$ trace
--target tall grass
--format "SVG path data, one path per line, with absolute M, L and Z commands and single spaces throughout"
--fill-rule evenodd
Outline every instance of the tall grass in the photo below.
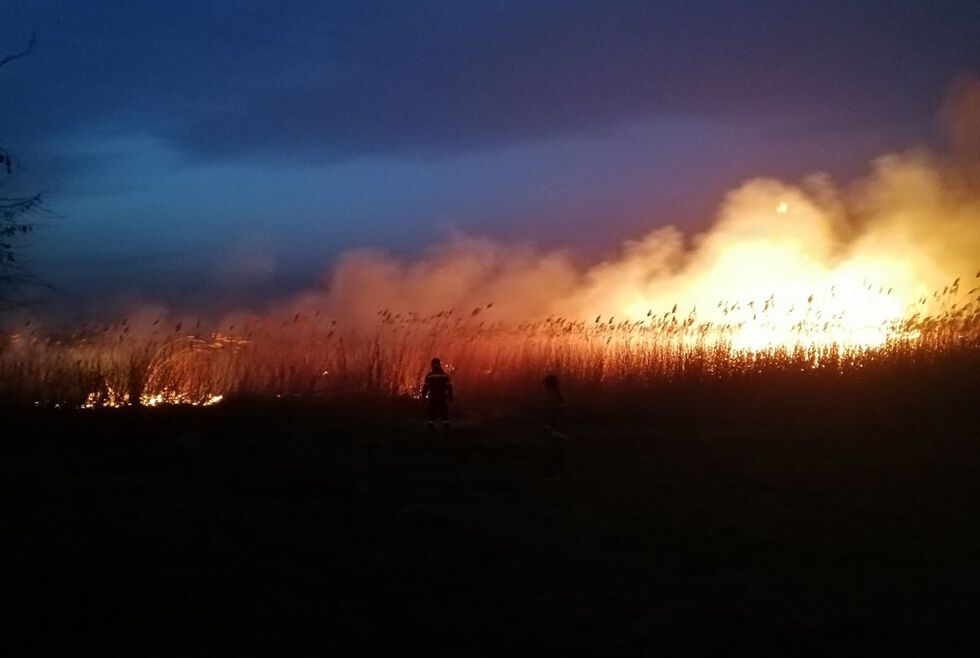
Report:
M 537 388 L 544 373 L 556 373 L 581 399 L 642 401 L 649 391 L 683 390 L 722 383 L 770 388 L 840 386 L 843 381 L 877 381 L 883 386 L 893 377 L 913 378 L 938 367 L 975 372 L 980 360 L 980 303 L 974 298 L 954 298 L 947 291 L 937 297 L 940 311 L 926 316 L 916 315 L 887 327 L 889 339 L 879 345 L 863 346 L 813 340 L 828 324 L 801 323 L 792 329 L 798 334 L 778 345 L 749 350 L 734 347 L 743 323 L 715 324 L 699 321 L 695 315 L 678 316 L 677 309 L 636 322 L 599 317 L 589 321 L 550 318 L 513 325 L 492 322 L 492 309 L 483 306 L 465 313 L 446 311 L 425 317 L 380 310 L 373 325 L 346 326 L 343 318 L 331 319 L 317 312 L 252 318 L 239 326 L 209 327 L 201 322 L 168 324 L 162 317 L 148 327 L 133 328 L 128 321 L 58 332 L 37 329 L 29 324 L 6 328 L 0 336 L 0 402 L 81 407 L 173 403 L 204 404 L 229 396 L 333 398 L 359 392 L 401 397 L 415 395 L 431 356 L 441 356 L 460 390 L 471 397 L 504 398 Z

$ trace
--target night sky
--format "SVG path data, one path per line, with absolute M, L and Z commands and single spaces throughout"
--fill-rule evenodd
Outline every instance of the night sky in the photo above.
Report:
M 611 253 L 619 242 L 673 222 L 693 232 L 706 226 L 724 191 L 757 174 L 791 180 L 821 170 L 844 182 L 864 172 L 871 158 L 889 151 L 943 143 L 938 111 L 947 87 L 959 76 L 980 71 L 980 2 L 690 2 L 430 2 L 272 2 L 66 0 L 22 2 L 0 0 L 0 54 L 22 49 L 35 29 L 39 39 L 34 53 L 0 69 L 0 144 L 19 159 L 19 174 L 8 190 L 45 191 L 54 217 L 45 219 L 26 252 L 37 272 L 58 287 L 57 297 L 81 308 L 106 301 L 152 296 L 167 301 L 249 303 L 265 301 L 321 280 L 335 255 L 352 247 L 375 246 L 408 256 L 458 233 L 568 247 L 588 258 Z

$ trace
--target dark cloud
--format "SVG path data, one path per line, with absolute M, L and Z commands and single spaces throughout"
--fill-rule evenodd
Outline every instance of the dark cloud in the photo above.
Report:
M 789 121 L 808 131 L 821 126 L 875 126 L 885 114 L 893 125 L 921 124 L 942 87 L 954 72 L 980 67 L 980 10 L 973 2 L 946 2 L 939 13 L 932 2 L 896 1 L 883 10 L 870 3 L 710 2 L 413 2 L 285 3 L 257 0 L 241 3 L 187 1 L 127 3 L 93 0 L 89 2 L 39 2 L 8 16 L 0 38 L 13 39 L 18 22 L 26 33 L 36 22 L 42 37 L 37 53 L 3 80 L 16 102 L 0 107 L 0 119 L 9 132 L 41 138 L 64 132 L 107 129 L 164 136 L 185 153 L 206 158 L 229 156 L 342 159 L 367 154 L 422 155 L 487 148 L 553 136 L 600 131 L 623 122 L 657 116 L 697 117 L 721 121 Z
M 19 177 L 3 189 L 44 190 L 60 219 L 33 246 L 51 281 L 98 300 L 119 286 L 158 291 L 183 299 L 214 273 L 213 257 L 241 243 L 275 259 L 274 273 L 257 266 L 230 278 L 256 288 L 317 278 L 333 254 L 364 243 L 409 252 L 454 229 L 601 251 L 661 223 L 703 228 L 725 190 L 759 173 L 791 179 L 820 170 L 847 180 L 874 155 L 937 138 L 936 110 L 951 79 L 980 67 L 980 4 L 958 0 L 875 3 L 703 0 L 389 1 L 0 0 L 0 54 L 18 51 L 36 27 L 40 39 L 34 53 L 0 69 L 0 144 L 20 159 Z M 970 137 L 969 112 L 956 111 L 950 127 Z

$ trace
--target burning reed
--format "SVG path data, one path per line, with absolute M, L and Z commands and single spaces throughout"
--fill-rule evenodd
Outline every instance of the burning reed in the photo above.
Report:
M 164 318 L 136 327 L 127 320 L 66 333 L 43 330 L 28 323 L 3 332 L 0 347 L 0 400 L 9 403 L 80 407 L 177 404 L 209 405 L 228 397 L 296 397 L 323 399 L 362 393 L 390 396 L 414 396 L 430 357 L 440 355 L 461 391 L 471 398 L 502 399 L 537 388 L 544 373 L 559 373 L 564 385 L 585 400 L 643 398 L 645 392 L 704 386 L 720 383 L 778 382 L 780 386 L 838 385 L 847 379 L 889 378 L 899 371 L 910 377 L 943 363 L 975 368 L 980 360 L 980 304 L 976 288 L 962 293 L 957 282 L 929 299 L 933 314 L 911 313 L 903 320 L 876 327 L 856 327 L 843 317 L 827 316 L 817 308 L 801 316 L 764 299 L 729 304 L 730 323 L 702 321 L 694 309 L 684 314 L 675 306 L 661 313 L 650 309 L 642 321 L 600 316 L 585 321 L 556 317 L 521 323 L 495 321 L 492 303 L 461 313 L 446 311 L 424 316 L 380 310 L 373 323 L 350 325 L 316 312 L 246 318 L 243 323 L 211 328 L 199 321 L 168 323 Z

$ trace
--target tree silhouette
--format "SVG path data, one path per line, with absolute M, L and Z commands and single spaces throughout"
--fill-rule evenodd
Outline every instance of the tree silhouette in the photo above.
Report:
M 0 310 L 25 304 L 23 294 L 26 289 L 45 285 L 20 264 L 15 252 L 17 241 L 33 231 L 35 225 L 33 220 L 36 215 L 44 209 L 41 193 L 25 196 L 7 196 L 3 194 L 3 187 L 12 180 L 15 172 L 15 163 L 9 152 L 0 147 Z M 29 43 L 23 50 L 4 56 L 0 56 L 0 68 L 32 52 L 36 43 L 36 33 L 32 33 Z

